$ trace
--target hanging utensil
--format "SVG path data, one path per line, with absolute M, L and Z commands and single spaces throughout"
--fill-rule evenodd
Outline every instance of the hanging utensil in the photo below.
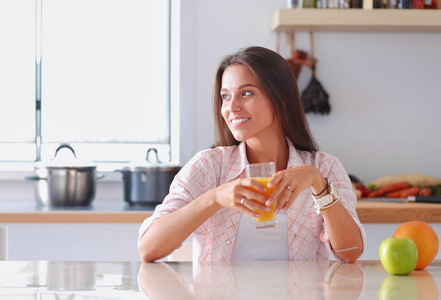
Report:
M 309 66 L 308 61 L 307 63 L 308 53 L 302 50 L 295 50 L 295 45 L 294 32 L 288 32 L 286 34 L 287 36 L 287 40 L 290 45 L 290 58 L 287 58 L 286 60 L 290 67 L 295 78 L 297 79 L 300 72 L 302 68 L 302 66 Z
M 310 68 L 312 72 L 312 76 L 310 82 L 302 93 L 301 98 L 305 113 L 311 112 L 323 114 L 328 114 L 331 108 L 329 102 L 329 95 L 325 90 L 322 85 L 316 77 L 316 72 L 315 74 L 317 60 L 314 58 L 314 53 L 313 35 L 311 31 L 310 34 L 311 54 L 308 60 Z

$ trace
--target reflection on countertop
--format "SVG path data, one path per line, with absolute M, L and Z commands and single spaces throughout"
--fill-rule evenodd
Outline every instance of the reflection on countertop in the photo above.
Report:
M 91 262 L 36 261 L 30 262 L 8 261 L 0 261 L 0 299 L 7 299 L 227 299 L 384 299 L 434 299 L 438 299 L 441 282 L 441 262 L 434 262 L 424 270 L 416 271 L 407 276 L 394 276 L 386 273 L 379 261 L 360 261 L 354 264 L 347 264 L 339 262 L 296 261 L 224 262 L 158 262 L 154 263 L 128 262 Z
M 138 276 L 139 289 L 150 299 L 173 299 L 177 296 L 181 299 L 333 299 L 337 300 L 370 299 L 438 299 L 441 282 L 441 266 L 440 262 L 434 263 L 425 270 L 415 271 L 408 276 L 393 276 L 386 273 L 379 261 L 360 261 L 354 264 L 349 264 L 338 262 L 297 261 L 292 262 L 204 262 L 184 263 L 160 262 L 141 265 Z
M 194 262 L 191 268 L 182 268 L 181 264 L 166 263 L 160 262 L 152 264 L 142 264 L 139 273 L 139 284 L 143 292 L 152 299 L 171 299 L 173 295 L 179 295 L 184 299 L 312 299 L 357 299 L 363 292 L 365 277 L 362 267 L 358 264 L 344 264 L 337 262 L 330 264 L 326 261 L 322 262 L 310 261 L 299 261 L 293 262 L 277 261 L 245 262 Z
M 141 262 L 119 262 L 67 261 L 34 261 L 30 262 L 10 261 L 0 261 L 0 299 L 79 299 L 146 299 L 145 295 L 139 292 L 137 280 L 137 276 Z

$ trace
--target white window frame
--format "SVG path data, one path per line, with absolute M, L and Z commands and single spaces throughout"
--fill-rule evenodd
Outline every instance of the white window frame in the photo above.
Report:
M 165 147 L 167 150 L 161 148 L 162 145 L 151 145 L 161 151 L 160 159 L 163 161 L 169 161 L 173 163 L 179 164 L 180 160 L 180 141 L 179 134 L 180 112 L 179 102 L 180 92 L 180 70 L 179 66 L 180 62 L 180 0 L 170 0 L 170 12 L 171 16 L 170 25 L 170 80 L 169 84 L 170 118 L 169 122 L 170 130 L 170 137 L 169 146 Z M 33 168 L 35 161 L 0 161 L 0 180 L 22 180 L 23 176 L 22 172 L 29 173 Z M 102 161 L 96 161 L 99 170 L 104 171 L 112 171 L 117 168 L 122 164 L 127 163 L 127 161 L 118 161 L 118 158 L 112 157 L 109 160 L 104 156 Z M 43 146 L 43 152 L 47 154 L 42 159 L 52 155 L 58 145 L 52 145 L 48 144 Z M 134 144 L 131 151 L 138 152 L 144 157 L 147 149 L 145 145 L 138 145 Z M 86 153 L 88 148 L 97 148 L 95 144 L 82 145 L 84 146 L 76 156 L 81 156 L 81 152 Z M 77 151 L 78 145 L 72 143 L 72 147 Z M 34 148 L 34 144 L 29 143 L 27 146 Z M 112 156 L 110 152 L 107 157 Z M 15 146 L 11 144 L 11 149 Z M 88 159 L 84 155 L 82 158 Z

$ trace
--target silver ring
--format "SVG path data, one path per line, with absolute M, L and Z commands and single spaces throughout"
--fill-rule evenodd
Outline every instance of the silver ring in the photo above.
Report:
M 243 206 L 244 204 L 244 200 L 245 202 L 246 198 L 242 198 L 240 202 Z
M 287 186 L 287 189 L 289 190 L 293 189 L 289 186 Z

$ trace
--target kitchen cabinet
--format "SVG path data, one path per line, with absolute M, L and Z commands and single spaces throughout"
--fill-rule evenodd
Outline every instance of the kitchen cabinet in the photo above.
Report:
M 3 239 L 0 243 L 3 245 L 0 259 L 12 261 L 35 260 L 56 260 L 89 261 L 93 260 L 100 261 L 139 261 L 140 259 L 137 250 L 137 241 L 139 224 L 123 224 L 63 223 L 12 223 L 10 224 L 0 224 L 0 230 L 3 234 Z
M 152 214 L 154 207 L 138 208 L 126 205 L 123 201 L 117 203 L 98 201 L 89 207 L 79 208 L 53 208 L 36 206 L 34 202 L 26 202 L 20 203 L 8 202 L 2 203 L 2 210 L 0 214 L 0 259 L 7 260 L 61 260 L 84 261 L 96 260 L 107 261 L 135 261 L 140 259 L 137 250 L 138 229 L 143 220 Z
M 314 31 L 337 32 L 441 32 L 441 10 L 437 9 L 416 10 L 416 9 L 401 10 L 395 9 L 373 9 L 369 10 L 359 9 L 279 9 L 272 15 L 271 22 L 271 29 L 278 32 L 291 31 Z

